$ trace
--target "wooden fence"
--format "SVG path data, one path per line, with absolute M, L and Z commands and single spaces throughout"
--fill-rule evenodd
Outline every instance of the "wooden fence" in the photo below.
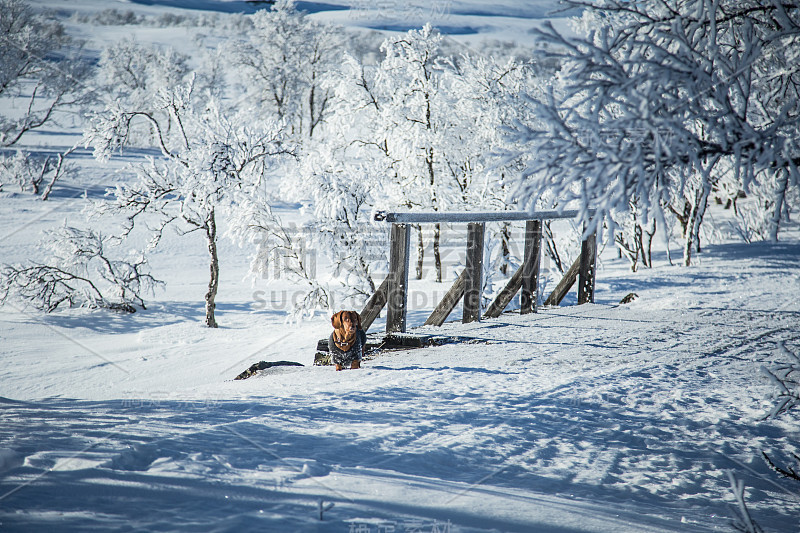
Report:
M 485 223 L 490 222 L 526 221 L 523 264 L 514 274 L 483 315 L 485 319 L 499 316 L 521 288 L 521 313 L 535 313 L 541 256 L 542 224 L 545 220 L 575 218 L 578 211 L 544 211 L 535 213 L 508 211 L 504 212 L 410 212 L 400 213 L 378 212 L 374 219 L 391 223 L 389 274 L 367 303 L 361 314 L 362 327 L 366 331 L 388 303 L 386 333 L 404 333 L 406 329 L 410 236 L 411 225 L 426 223 L 468 223 L 465 268 L 426 321 L 425 325 L 441 325 L 463 298 L 463 323 L 481 320 L 481 296 Z M 580 257 L 571 265 L 543 305 L 559 305 L 577 279 L 578 283 L 578 305 L 594 301 L 596 258 L 596 234 L 592 233 L 582 241 Z

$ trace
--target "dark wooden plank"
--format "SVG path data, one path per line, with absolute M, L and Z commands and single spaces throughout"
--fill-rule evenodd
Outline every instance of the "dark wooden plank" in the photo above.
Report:
M 531 220 L 526 222 L 525 237 L 524 262 L 522 268 L 522 278 L 521 280 L 522 290 L 520 298 L 521 309 L 520 314 L 535 313 L 537 309 L 538 282 L 539 278 L 541 258 L 542 224 L 541 220 Z
M 425 325 L 441 326 L 462 298 L 464 293 L 466 276 L 466 269 L 464 269 L 426 321 Z
M 389 282 L 387 300 L 388 306 L 386 328 L 386 332 L 405 332 L 406 328 L 408 274 L 410 227 L 405 224 L 392 224 L 390 248 Z
M 596 231 L 582 241 L 578 282 L 578 305 L 594 302 L 595 277 L 596 265 Z
M 386 350 L 408 350 L 457 343 L 472 343 L 487 342 L 473 337 L 466 337 L 447 335 L 415 334 L 404 333 L 386 334 L 373 333 L 368 335 L 365 350 L 368 359 L 372 358 L 376 353 Z M 315 355 L 314 366 L 331 365 L 328 339 L 323 339 L 318 342 L 317 351 Z
M 575 283 L 577 279 L 581 259 L 579 256 L 570 267 L 556 287 L 544 303 L 545 306 L 558 306 Z
M 495 318 L 500 316 L 522 286 L 523 270 L 523 266 L 520 266 L 509 280 L 504 288 L 500 292 L 484 314 L 484 318 Z
M 468 223 L 466 258 L 466 275 L 464 297 L 462 323 L 468 323 L 480 320 L 480 313 L 482 290 L 482 272 L 485 223 Z
M 376 291 L 370 298 L 363 309 L 360 314 L 362 329 L 366 332 L 385 306 L 387 302 L 390 277 L 387 276 Z

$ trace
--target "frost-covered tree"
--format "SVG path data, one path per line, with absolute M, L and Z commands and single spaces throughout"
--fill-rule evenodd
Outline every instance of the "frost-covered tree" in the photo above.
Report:
M 358 177 L 359 169 L 354 166 L 343 167 L 342 162 L 328 154 L 329 160 L 320 155 L 302 160 L 295 179 L 285 180 L 282 190 L 262 190 L 246 196 L 239 195 L 229 233 L 242 244 L 247 244 L 255 251 L 251 258 L 251 273 L 262 278 L 287 280 L 294 283 L 302 296 L 294 301 L 290 316 L 299 319 L 312 316 L 318 311 L 329 310 L 336 306 L 358 306 L 376 290 L 376 274 L 385 271 L 388 246 L 387 226 L 372 223 L 375 186 Z M 311 221 L 305 225 L 287 225 L 274 214 L 271 205 L 281 198 L 290 198 L 302 202 L 301 215 L 308 215 Z
M 519 184 L 518 198 L 529 202 L 548 190 L 565 201 L 576 201 L 583 209 L 598 208 L 592 227 L 614 208 L 623 212 L 634 199 L 646 224 L 670 211 L 680 216 L 684 231 L 684 263 L 688 265 L 697 244 L 709 194 L 729 171 L 744 190 L 757 183 L 772 183 L 773 199 L 768 208 L 773 215 L 770 235 L 776 239 L 780 223 L 787 214 L 787 193 L 798 184 L 800 105 L 800 4 L 775 0 L 651 0 L 633 3 L 622 0 L 599 0 L 595 2 L 569 2 L 585 8 L 580 27 L 589 35 L 585 38 L 565 38 L 550 26 L 540 32 L 541 39 L 550 45 L 548 55 L 561 63 L 558 82 L 544 98 L 534 98 L 540 121 L 518 124 L 516 138 L 525 141 L 527 154 L 533 154 Z
M 246 101 L 256 104 L 255 109 L 261 112 L 275 113 L 279 119 L 286 121 L 294 134 L 300 137 L 313 137 L 329 112 L 329 93 L 321 84 L 324 74 L 334 66 L 339 58 L 344 38 L 337 27 L 312 20 L 303 11 L 298 11 L 293 0 L 277 0 L 269 10 L 261 10 L 255 13 L 252 18 L 254 28 L 250 33 L 248 41 L 233 46 L 232 58 L 235 65 L 241 68 L 245 76 Z
M 626 257 L 630 263 L 632 271 L 636 271 L 640 262 L 645 267 L 652 267 L 652 246 L 657 227 L 657 223 L 654 218 L 648 221 L 643 221 L 641 210 L 637 205 L 636 198 L 629 202 L 627 211 L 620 212 L 612 211 L 608 214 L 615 223 L 616 229 L 613 237 L 614 243 L 622 256 Z
M 489 56 L 462 55 L 451 60 L 453 76 L 455 103 L 452 114 L 461 119 L 446 134 L 451 138 L 446 155 L 445 172 L 457 186 L 464 207 L 495 210 L 512 210 L 516 208 L 509 200 L 508 176 L 520 169 L 520 160 L 501 161 L 496 155 L 510 148 L 509 139 L 504 133 L 505 125 L 525 119 L 531 115 L 531 109 L 520 95 L 524 90 L 532 91 L 542 83 L 535 75 L 531 64 L 508 58 L 501 61 Z M 497 258 L 489 258 L 503 276 L 520 258 L 512 258 L 510 223 L 497 226 L 490 224 L 487 229 L 487 244 L 497 251 Z M 487 280 L 492 273 L 495 269 L 487 269 Z M 495 239 L 499 245 L 490 246 Z
M 152 107 L 158 113 L 151 113 L 124 102 L 116 102 L 108 105 L 105 110 L 94 115 L 90 126 L 85 133 L 85 142 L 94 148 L 94 156 L 100 160 L 106 160 L 116 151 L 126 148 L 132 124 L 138 120 L 147 121 L 153 129 L 164 157 L 135 166 L 138 179 L 135 183 L 117 185 L 112 201 L 97 203 L 96 212 L 122 212 L 127 214 L 126 234 L 132 231 L 137 222 L 150 214 L 158 221 L 143 221 L 153 232 L 151 247 L 159 244 L 165 228 L 175 225 L 181 233 L 201 232 L 205 236 L 210 262 L 210 279 L 205 298 L 207 327 L 217 327 L 214 311 L 219 279 L 218 231 L 217 218 L 230 205 L 234 194 L 260 188 L 266 170 L 273 164 L 276 157 L 287 152 L 282 144 L 282 125 L 274 122 L 257 122 L 246 116 L 226 117 L 212 99 L 203 106 L 195 105 L 192 100 L 193 83 L 171 88 L 161 87 L 152 97 Z
M 441 36 L 429 24 L 421 29 L 387 39 L 381 47 L 384 56 L 377 66 L 366 65 L 351 56 L 346 56 L 341 68 L 326 80 L 333 93 L 329 130 L 338 132 L 310 157 L 325 162 L 314 167 L 316 179 L 320 168 L 327 167 L 327 171 L 357 177 L 361 186 L 371 188 L 373 198 L 383 208 L 441 210 L 486 207 L 504 208 L 503 177 L 511 163 L 496 165 L 493 152 L 506 141 L 499 134 L 503 123 L 518 113 L 517 96 L 527 75 L 523 66 L 513 61 L 499 63 L 489 59 L 469 57 L 449 58 L 440 54 Z M 433 248 L 437 279 L 441 281 L 441 261 L 439 251 L 440 227 L 436 224 L 433 235 Z M 421 261 L 424 246 L 419 233 L 417 258 Z
M 767 177 L 762 175 L 757 177 L 749 189 L 746 202 L 737 203 L 735 195 L 731 200 L 738 222 L 736 229 L 747 243 L 756 240 L 776 240 L 782 221 L 789 220 L 790 214 L 800 209 L 800 188 L 793 185 L 786 174 L 776 180 L 764 179 Z
M 66 226 L 46 232 L 40 247 L 49 254 L 43 262 L 31 262 L 21 265 L 3 265 L 0 269 L 0 306 L 10 300 L 16 300 L 48 313 L 64 307 L 102 308 L 133 313 L 137 307 L 145 308 L 143 296 L 163 284 L 151 275 L 145 255 L 141 252 L 128 253 L 128 257 L 109 254 L 119 242 L 116 238 L 88 229 Z
M 0 0 L 0 111 L 0 146 L 7 147 L 16 144 L 24 134 L 56 120 L 58 112 L 65 108 L 83 103 L 86 97 L 83 82 L 89 74 L 88 62 L 80 56 L 80 45 L 66 34 L 62 25 L 37 14 L 25 3 L 19 0 Z
M 98 90 L 107 101 L 123 101 L 131 108 L 139 110 L 153 116 L 168 130 L 172 127 L 170 115 L 157 108 L 153 97 L 161 88 L 178 86 L 185 83 L 189 74 L 188 57 L 177 52 L 173 48 L 141 44 L 132 39 L 123 39 L 105 48 L 101 53 L 96 77 Z M 136 138 L 130 140 L 151 144 L 155 139 L 156 131 L 150 121 L 144 121 L 132 127 L 129 135 Z
M 56 182 L 64 177 L 75 173 L 75 167 L 65 160 L 75 150 L 75 146 L 63 153 L 39 155 L 19 150 L 12 155 L 0 156 L 0 189 L 6 184 L 15 184 L 23 191 L 29 189 L 36 195 L 41 194 L 42 201 L 47 200 Z
M 318 311 L 332 309 L 335 301 L 335 290 L 326 279 L 319 277 L 316 269 L 319 256 L 325 257 L 331 254 L 317 252 L 332 252 L 335 248 L 318 249 L 317 245 L 320 241 L 317 232 L 318 228 L 300 227 L 293 225 L 285 225 L 274 213 L 271 206 L 272 198 L 266 195 L 248 195 L 241 198 L 230 225 L 230 236 L 241 245 L 246 245 L 255 252 L 251 255 L 250 275 L 272 280 L 285 279 L 295 284 L 302 291 L 302 296 L 293 302 L 293 308 L 289 313 L 291 318 L 299 319 L 312 317 Z
M 505 208 L 505 177 L 518 160 L 500 161 L 497 152 L 509 142 L 500 132 L 505 122 L 528 115 L 523 101 L 516 97 L 529 80 L 530 72 L 522 63 L 465 56 L 450 59 L 440 53 L 441 36 L 430 26 L 385 40 L 381 48 L 384 56 L 377 65 L 367 64 L 346 53 L 338 68 L 325 77 L 322 87 L 329 95 L 330 114 L 324 130 L 331 133 L 305 142 L 298 170 L 284 183 L 283 197 L 302 203 L 304 212 L 310 216 L 312 232 L 299 228 L 287 233 L 268 208 L 273 199 L 265 198 L 250 203 L 250 213 L 241 212 L 238 235 L 246 235 L 248 226 L 261 246 L 255 269 L 265 268 L 264 254 L 270 256 L 280 249 L 287 273 L 310 292 L 296 313 L 311 312 L 335 301 L 357 304 L 374 292 L 381 279 L 375 276 L 386 270 L 387 234 L 385 226 L 375 226 L 371 220 L 375 209 L 437 209 Z M 332 265 L 332 275 L 316 277 L 316 285 L 309 282 L 308 271 L 301 268 L 304 250 L 312 249 Z M 435 227 L 433 237 L 438 277 L 441 281 L 441 262 L 438 251 L 439 229 Z M 492 247 L 501 254 L 500 266 L 508 264 L 508 245 Z
M 341 301 L 364 299 L 374 293 L 377 285 L 381 280 L 375 278 L 376 272 L 385 271 L 388 247 L 388 232 L 385 226 L 372 224 L 376 189 L 364 185 L 363 180 L 353 178 L 358 175 L 358 169 L 343 169 L 338 160 L 307 159 L 300 168 L 302 179 L 296 183 L 307 190 L 304 210 L 312 216 L 314 221 L 314 245 L 317 250 L 323 250 L 334 268 L 332 274 L 338 281 Z M 301 191 L 297 188 L 291 196 L 299 197 Z

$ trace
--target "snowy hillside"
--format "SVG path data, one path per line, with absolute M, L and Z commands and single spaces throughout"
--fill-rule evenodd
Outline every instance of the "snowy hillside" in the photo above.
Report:
M 798 288 L 800 247 L 795 243 L 751 246 L 728 244 L 711 246 L 693 270 L 661 264 L 648 273 L 630 274 L 620 259 L 604 258 L 596 304 L 544 310 L 533 317 L 512 315 L 467 326 L 447 324 L 442 331 L 472 338 L 472 343 L 381 354 L 360 371 L 334 372 L 330 367 L 274 368 L 246 381 L 231 380 L 254 361 L 290 359 L 310 364 L 316 339 L 328 334 L 327 318 L 287 328 L 280 314 L 253 311 L 243 285 L 240 300 L 222 306 L 222 329 L 203 329 L 190 278 L 203 279 L 200 270 L 176 261 L 173 266 L 186 285 L 170 279 L 169 297 L 130 317 L 78 311 L 39 316 L 3 308 L 2 432 L 3 468 L 1 521 L 5 530 L 189 530 L 344 531 L 361 524 L 410 532 L 413 523 L 461 531 L 729 531 L 732 498 L 726 472 L 732 469 L 747 482 L 750 509 L 768 531 L 795 531 L 800 502 L 771 475 L 759 453 L 797 449 L 797 424 L 790 420 L 762 421 L 773 405 L 770 386 L 758 368 L 786 360 L 775 348 L 780 341 L 798 350 L 800 307 L 789 288 Z M 41 207 L 23 199 L 9 198 L 17 213 Z M 642 296 L 629 306 L 615 303 L 630 290 Z M 318 521 L 318 500 L 337 504 Z
M 600 251 L 595 303 L 576 307 L 574 294 L 560 307 L 541 308 L 533 316 L 512 313 L 466 325 L 450 321 L 440 328 L 420 327 L 461 266 L 464 226 L 444 231 L 445 284 L 432 281 L 432 257 L 426 256 L 426 278 L 411 282 L 409 327 L 466 338 L 463 343 L 413 350 L 380 352 L 355 372 L 312 366 L 317 341 L 330 335 L 329 315 L 287 324 L 286 317 L 299 293 L 287 279 L 248 278 L 251 247 L 220 238 L 220 288 L 216 311 L 220 328 L 205 328 L 203 298 L 208 282 L 208 258 L 203 235 L 168 232 L 149 258 L 152 273 L 166 285 L 146 299 L 146 308 L 130 314 L 93 309 L 68 309 L 46 314 L 9 300 L 0 310 L 0 531 L 180 531 L 459 532 L 731 532 L 738 510 L 728 473 L 745 482 L 747 507 L 765 532 L 800 532 L 800 490 L 768 468 L 762 451 L 784 466 L 800 451 L 797 411 L 768 419 L 778 390 L 760 369 L 789 362 L 800 350 L 800 227 L 788 223 L 779 242 L 743 244 L 736 236 L 730 209 L 712 203 L 706 216 L 715 220 L 692 267 L 673 266 L 659 238 L 654 246 L 653 267 L 633 272 L 610 244 Z M 530 28 L 552 18 L 557 1 L 523 2 L 499 1 L 365 2 L 298 2 L 317 19 L 343 24 L 350 32 L 407 31 L 431 17 L 459 47 L 499 46 L 497 39 L 529 46 Z M 160 156 L 156 149 L 137 148 L 101 163 L 83 146 L 70 155 L 79 171 L 56 184 L 48 201 L 9 186 L 0 189 L 0 264 L 40 259 L 42 232 L 84 219 L 87 201 L 104 199 L 106 188 L 133 181 L 125 165 Z M 101 48 L 123 37 L 171 45 L 188 54 L 207 27 L 99 24 L 95 14 L 110 7 L 144 16 L 253 13 L 255 3 L 236 1 L 40 0 L 33 5 L 56 10 L 69 32 L 87 41 L 85 54 L 99 57 Z M 76 118 L 71 124 L 30 133 L 21 148 L 62 152 L 80 140 L 83 123 Z M 244 381 L 232 378 L 258 361 L 296 361 L 303 367 L 274 367 Z M 288 201 L 274 209 L 284 220 L 300 224 L 310 215 Z M 552 288 L 554 267 L 545 259 L 543 280 Z M 568 28 L 567 18 L 557 15 L 556 27 Z M 639 296 L 629 304 L 619 304 L 629 292 Z M 512 226 L 517 247 L 523 225 Z M 380 331 L 385 322 L 378 319 L 369 332 Z M 677 258 L 680 245 L 672 241 L 671 255 Z M 572 236 L 566 224 L 555 229 Z

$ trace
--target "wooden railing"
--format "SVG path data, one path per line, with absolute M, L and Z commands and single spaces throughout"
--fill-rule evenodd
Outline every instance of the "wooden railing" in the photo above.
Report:
M 481 298 L 485 222 L 526 221 L 523 264 L 514 274 L 483 315 L 484 319 L 498 317 L 520 290 L 521 313 L 535 313 L 541 257 L 542 222 L 546 220 L 575 218 L 579 211 L 543 211 L 534 213 L 513 211 L 498 212 L 380 212 L 375 215 L 375 220 L 391 223 L 389 273 L 374 295 L 370 298 L 361 314 L 362 326 L 366 331 L 388 303 L 386 333 L 406 332 L 410 231 L 411 224 L 430 223 L 467 223 L 466 267 L 426 321 L 426 325 L 440 326 L 463 297 L 462 323 L 481 320 Z M 592 233 L 583 239 L 579 258 L 573 263 L 547 299 L 544 305 L 559 305 L 578 278 L 578 305 L 594 301 L 596 258 L 596 234 Z

